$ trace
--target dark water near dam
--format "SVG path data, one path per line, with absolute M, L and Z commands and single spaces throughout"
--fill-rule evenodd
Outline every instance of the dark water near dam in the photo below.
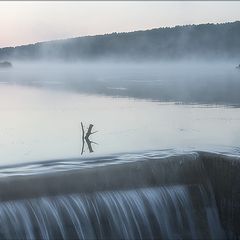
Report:
M 185 66 L 169 64 L 165 66 L 127 66 L 110 67 L 98 66 L 94 71 L 90 65 L 69 66 L 64 70 L 60 67 L 44 65 L 40 67 L 35 65 L 18 65 L 10 71 L 0 71 L 0 239 L 240 239 L 240 189 L 239 185 L 240 155 L 240 125 L 239 73 L 229 65 L 193 66 L 189 70 Z M 82 139 L 81 121 L 85 130 L 92 124 L 94 133 L 90 137 L 90 145 Z

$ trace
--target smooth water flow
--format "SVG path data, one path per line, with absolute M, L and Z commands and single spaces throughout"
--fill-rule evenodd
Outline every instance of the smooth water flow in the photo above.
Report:
M 4 202 L 0 204 L 0 238 L 5 239 L 94 239 L 203 239 L 209 238 L 216 239 L 224 237 L 220 224 L 215 204 L 210 199 L 203 186 L 199 185 L 194 186 L 174 186 L 150 188 L 144 188 L 125 191 L 117 191 L 99 192 L 91 194 L 71 195 L 67 195 L 52 197 L 45 197 L 33 199 Z M 197 195 L 198 201 L 198 208 L 194 202 Z

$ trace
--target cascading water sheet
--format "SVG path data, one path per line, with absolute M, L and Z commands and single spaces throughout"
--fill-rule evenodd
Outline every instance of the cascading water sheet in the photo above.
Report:
M 170 186 L 150 188 L 145 188 L 123 191 L 116 191 L 98 192 L 90 194 L 77 194 L 12 201 L 4 202 L 0 204 L 0 239 L 105 239 L 201 239 L 205 238 L 218 239 L 224 237 L 220 224 L 215 204 L 201 185 L 183 186 Z M 193 199 L 197 197 L 199 201 L 198 206 L 194 205 Z

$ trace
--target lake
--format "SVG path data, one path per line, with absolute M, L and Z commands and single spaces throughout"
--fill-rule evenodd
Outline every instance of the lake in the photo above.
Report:
M 240 214 L 239 201 L 239 187 L 240 97 L 239 92 L 240 86 L 239 71 L 234 68 L 232 63 L 155 63 L 149 64 L 71 63 L 14 63 L 14 68 L 0 71 L 0 219 L 1 227 L 0 238 L 7 239 L 102 239 L 110 238 L 121 239 L 237 239 L 240 235 L 238 223 Z M 87 138 L 90 129 L 92 134 Z
M 153 150 L 172 149 L 185 149 L 230 152 L 238 153 L 240 138 L 240 111 L 236 91 L 239 84 L 239 74 L 228 65 L 224 67 L 212 66 L 213 72 L 207 66 L 192 67 L 188 70 L 171 73 L 169 64 L 164 67 L 139 65 L 128 66 L 124 65 L 108 67 L 104 65 L 92 68 L 88 65 L 70 65 L 64 70 L 57 65 L 53 65 L 52 69 L 47 65 L 20 65 L 13 69 L 0 72 L 0 165 L 7 165 L 17 163 L 47 160 L 78 158 L 119 153 L 141 152 Z M 89 153 L 87 144 L 82 152 L 82 137 L 81 122 L 83 123 L 86 131 L 89 124 L 93 124 L 93 130 L 97 132 L 91 136 L 93 153 Z M 196 80 L 194 70 L 200 73 Z M 204 87 L 208 79 L 209 87 Z M 174 67 L 179 70 L 180 65 Z M 198 77 L 202 77 L 201 83 Z M 222 101 L 225 96 L 226 102 Z

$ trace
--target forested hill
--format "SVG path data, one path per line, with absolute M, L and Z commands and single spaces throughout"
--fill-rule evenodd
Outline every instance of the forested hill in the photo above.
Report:
M 240 22 L 218 24 L 210 24 L 192 25 L 161 28 L 143 31 L 139 31 L 124 33 L 115 33 L 102 35 L 81 37 L 63 40 L 45 42 L 15 47 L 4 48 L 0 49 L 0 59 L 4 60 L 19 59 L 17 60 L 34 59 L 39 59 L 88 60 L 107 58 L 140 60 L 161 59 L 202 58 L 240 58 Z

